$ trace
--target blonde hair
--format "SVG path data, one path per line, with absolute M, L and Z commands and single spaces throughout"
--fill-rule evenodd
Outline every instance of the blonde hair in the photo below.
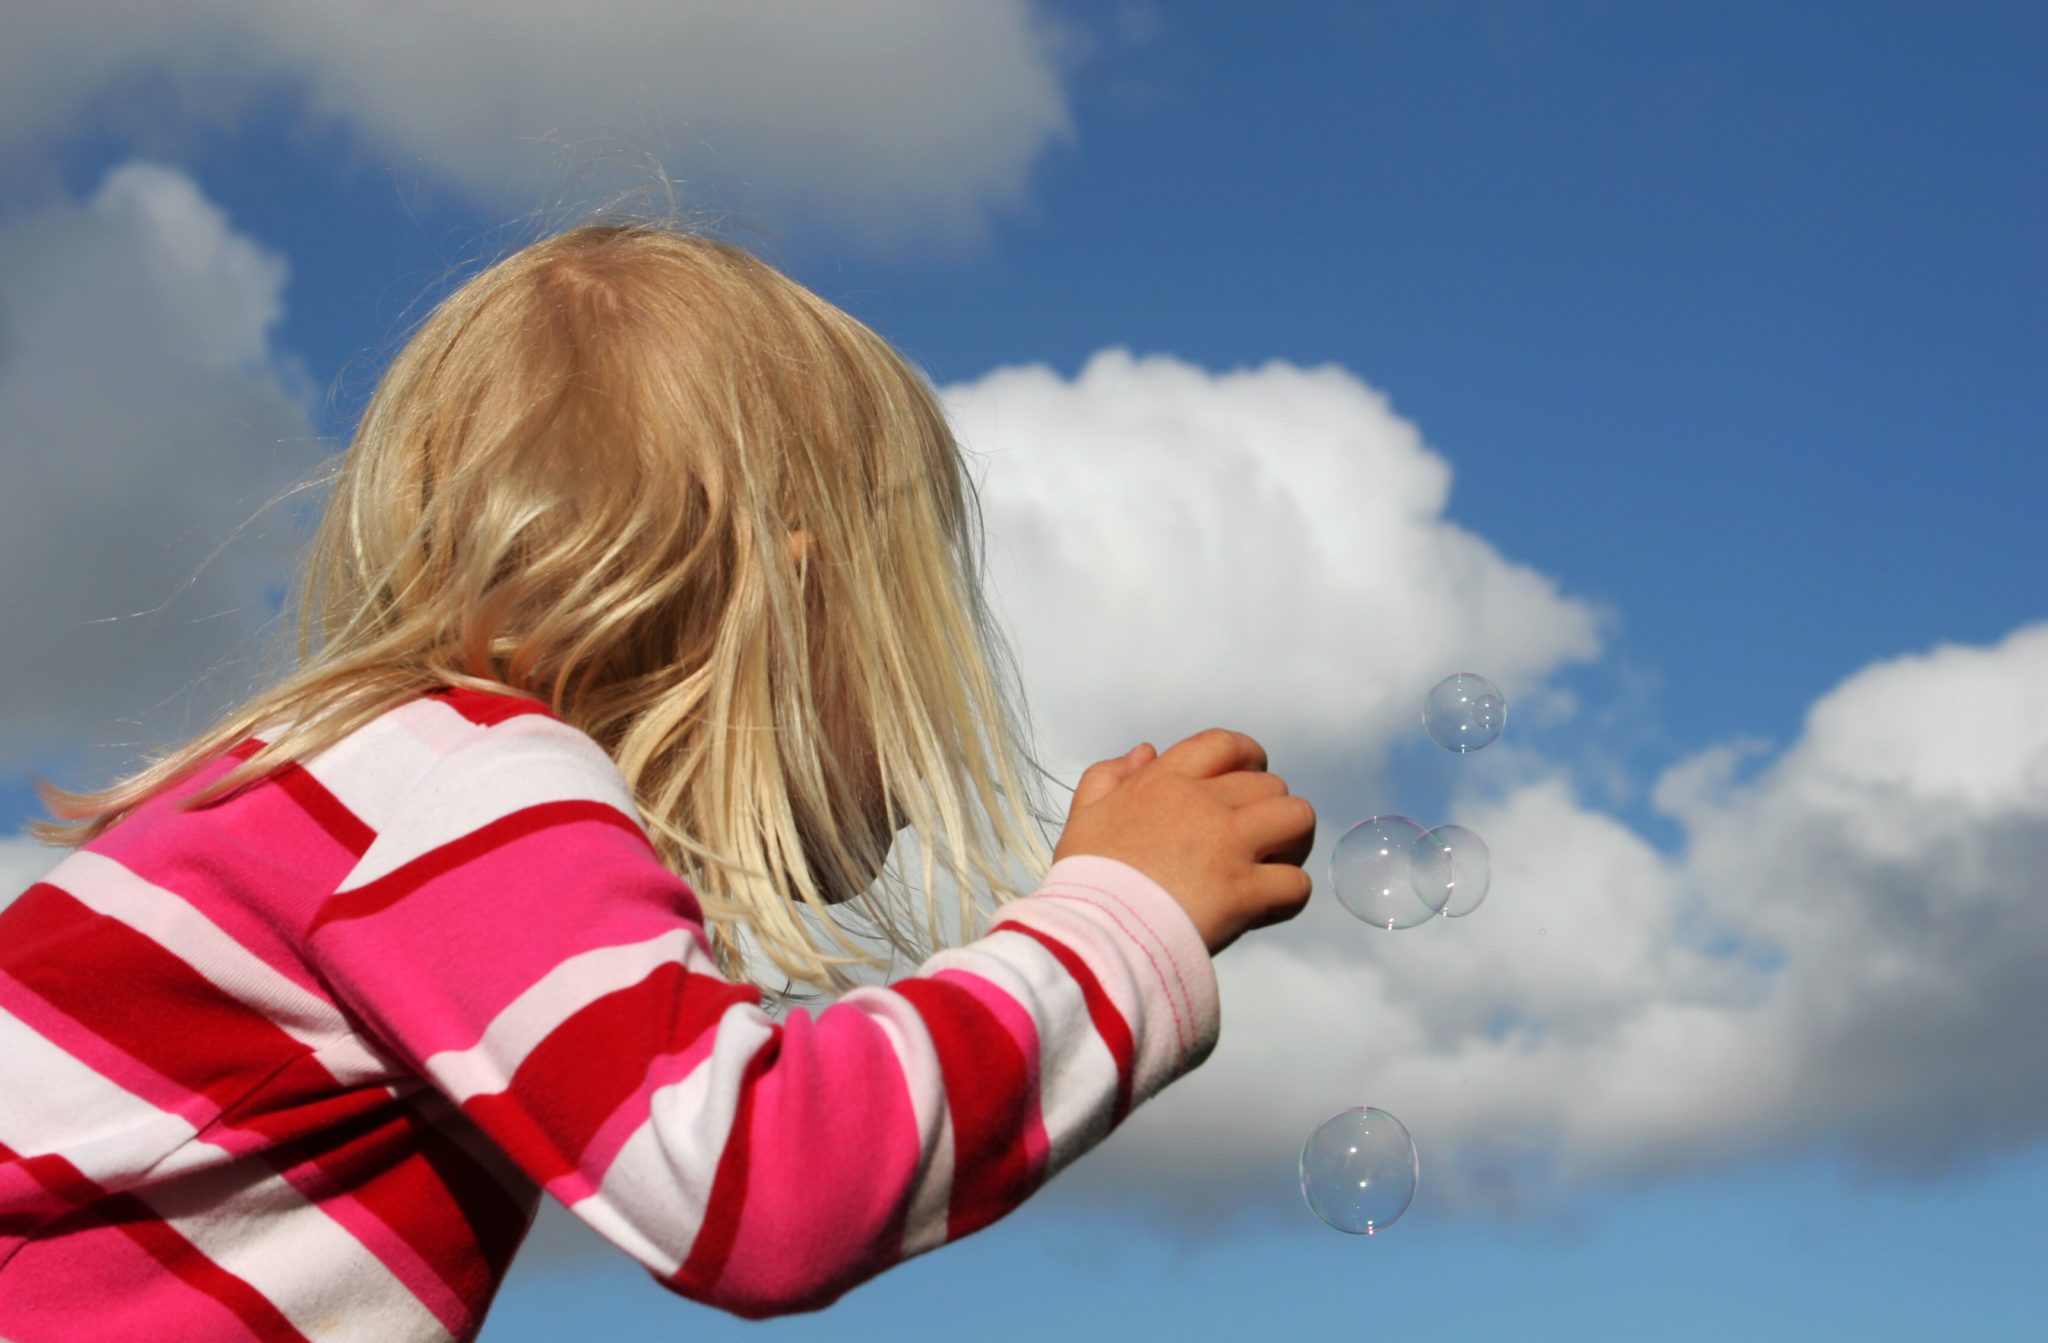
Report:
M 599 742 L 619 767 L 663 863 L 694 888 L 722 969 L 785 998 L 750 968 L 749 942 L 787 979 L 839 992 L 884 958 L 830 915 L 821 874 L 892 953 L 920 959 L 943 944 L 932 845 L 942 840 L 963 936 L 974 935 L 989 898 L 1016 893 L 997 858 L 1020 862 L 1034 884 L 1051 864 L 1028 718 L 1009 649 L 982 596 L 981 509 L 961 453 L 929 383 L 868 327 L 742 249 L 650 218 L 585 223 L 520 247 L 467 280 L 425 317 L 379 379 L 348 447 L 313 484 L 334 488 L 296 583 L 296 666 L 194 738 L 98 792 L 36 785 L 54 820 L 28 827 L 42 842 L 78 846 L 265 724 L 282 724 L 261 751 L 180 807 L 202 807 L 328 746 L 369 720 L 439 684 L 526 695 Z M 923 931 L 906 928 L 895 901 L 868 890 L 886 854 L 861 818 L 873 785 L 829 747 L 838 730 L 865 731 L 894 820 L 908 819 L 923 855 Z M 819 836 L 827 873 L 811 870 L 804 835 Z

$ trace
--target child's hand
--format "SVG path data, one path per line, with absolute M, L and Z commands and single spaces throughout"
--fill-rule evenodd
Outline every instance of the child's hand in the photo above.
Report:
M 1089 766 L 1078 784 L 1054 859 L 1091 854 L 1119 859 L 1149 876 L 1182 903 L 1214 956 L 1245 931 L 1294 918 L 1306 904 L 1313 882 L 1303 867 L 1313 844 L 1316 818 L 1312 804 L 1290 794 L 1283 779 L 1267 771 L 1264 747 L 1246 734 L 1211 727 L 1156 755 L 1142 743 L 1130 756 Z

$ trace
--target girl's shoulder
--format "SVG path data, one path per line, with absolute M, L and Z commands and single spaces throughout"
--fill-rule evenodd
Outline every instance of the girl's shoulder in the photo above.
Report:
M 631 791 L 612 758 L 594 738 L 552 712 L 543 702 L 520 694 L 444 686 L 434 688 L 389 712 L 374 734 L 391 748 L 389 756 L 405 760 L 419 783 L 432 783 L 438 791 L 454 789 L 507 806 L 576 799 L 602 801 L 631 811 Z
M 364 725 L 313 767 L 330 792 L 363 825 L 370 838 L 345 886 L 362 885 L 437 849 L 458 854 L 516 833 L 544 829 L 586 844 L 583 832 L 563 829 L 591 820 L 634 833 L 651 846 L 629 784 L 598 741 L 531 698 L 442 686 L 405 701 Z
M 299 763 L 326 793 L 377 834 L 404 827 L 424 805 L 443 810 L 453 804 L 457 823 L 480 820 L 487 813 L 568 800 L 601 801 L 632 813 L 632 792 L 612 759 L 597 741 L 529 695 L 439 685 L 393 706 Z

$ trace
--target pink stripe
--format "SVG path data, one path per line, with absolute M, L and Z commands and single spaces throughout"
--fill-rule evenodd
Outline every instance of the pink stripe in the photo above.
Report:
M 75 1190 L 61 1186 L 52 1188 L 39 1179 L 17 1155 L 0 1143 L 0 1266 L 4 1266 L 16 1249 L 32 1235 L 41 1232 L 49 1222 L 68 1213 L 79 1203 L 94 1196 L 95 1189 Z
M 241 761 L 228 758 L 199 772 L 189 786 L 154 799 L 86 847 L 123 865 L 145 881 L 176 892 L 215 925 L 288 980 L 320 998 L 329 996 L 301 959 L 291 939 L 313 912 L 313 901 L 343 878 L 358 859 L 338 844 L 283 789 L 262 787 L 207 812 L 181 814 L 170 810 L 170 802 L 230 772 Z M 239 888 L 250 882 L 261 884 L 244 897 Z M 251 906 L 259 899 L 265 904 L 262 912 Z
M 109 1339 L 202 1339 L 224 1343 L 253 1343 L 259 1336 L 225 1304 L 181 1279 L 115 1227 L 92 1226 L 54 1238 L 29 1241 L 5 1266 L 6 1291 L 0 1293 L 0 1337 L 36 1343 L 103 1343 Z
M 891 1264 L 899 1253 L 909 1197 L 918 1173 L 919 1136 L 908 1090 L 888 1036 L 874 1018 L 857 1006 L 835 1004 L 814 1018 L 804 1010 L 791 1011 L 783 1026 L 779 1056 L 754 1084 L 746 1200 L 733 1245 L 717 1283 L 721 1300 L 773 1301 L 799 1310 L 824 1301 Z M 803 1253 L 791 1253 L 792 1236 L 802 1240 Z M 820 1141 L 828 1132 L 840 1135 L 842 1141 Z
M 590 949 L 642 942 L 675 929 L 678 893 L 688 889 L 648 854 L 643 843 L 607 825 L 579 824 L 518 839 L 424 884 L 368 917 L 330 921 L 314 936 L 315 957 L 355 982 L 358 1000 L 386 1020 L 405 1023 L 403 1036 L 418 1058 L 475 1045 L 485 1024 L 562 961 Z M 415 948 L 442 946 L 458 930 L 463 944 L 462 973 L 457 979 L 419 974 Z
M 1050 1149 L 1050 1141 L 1043 1123 L 1042 1098 L 1043 1079 L 1039 1075 L 1040 1045 L 1036 1023 L 1022 1004 L 989 980 L 964 970 L 948 969 L 931 976 L 967 991 L 992 1014 L 1018 1044 L 1025 1060 L 1029 1079 L 1028 1111 L 1022 1136 L 1022 1142 L 1034 1180 L 1043 1172 Z

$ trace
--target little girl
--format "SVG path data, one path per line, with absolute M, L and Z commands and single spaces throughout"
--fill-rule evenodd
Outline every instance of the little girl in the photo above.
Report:
M 1242 932 L 1300 911 L 1315 820 L 1248 736 L 1218 729 L 1088 769 L 1049 856 L 1022 781 L 1037 776 L 998 672 L 1008 662 L 980 592 L 978 513 L 960 454 L 928 385 L 873 332 L 748 254 L 658 221 L 588 223 L 526 246 L 466 282 L 425 320 L 387 369 L 339 466 L 299 591 L 296 669 L 195 739 L 100 793 L 38 786 L 54 817 L 32 833 L 76 850 L 0 914 L 0 1336 L 17 1343 L 81 1340 L 471 1339 L 546 1191 L 677 1293 L 752 1318 L 820 1308 L 884 1268 L 997 1220 L 1213 1049 L 1220 1024 L 1212 956 Z M 908 928 L 878 879 L 895 830 L 908 824 L 923 851 L 923 928 Z M 943 950 L 933 851 L 958 891 L 962 945 Z M 887 987 L 853 978 L 901 951 L 923 964 Z M 839 997 L 816 1015 L 786 1002 L 797 982 Z M 1034 885 L 1011 887 L 1002 860 L 1021 862 Z

